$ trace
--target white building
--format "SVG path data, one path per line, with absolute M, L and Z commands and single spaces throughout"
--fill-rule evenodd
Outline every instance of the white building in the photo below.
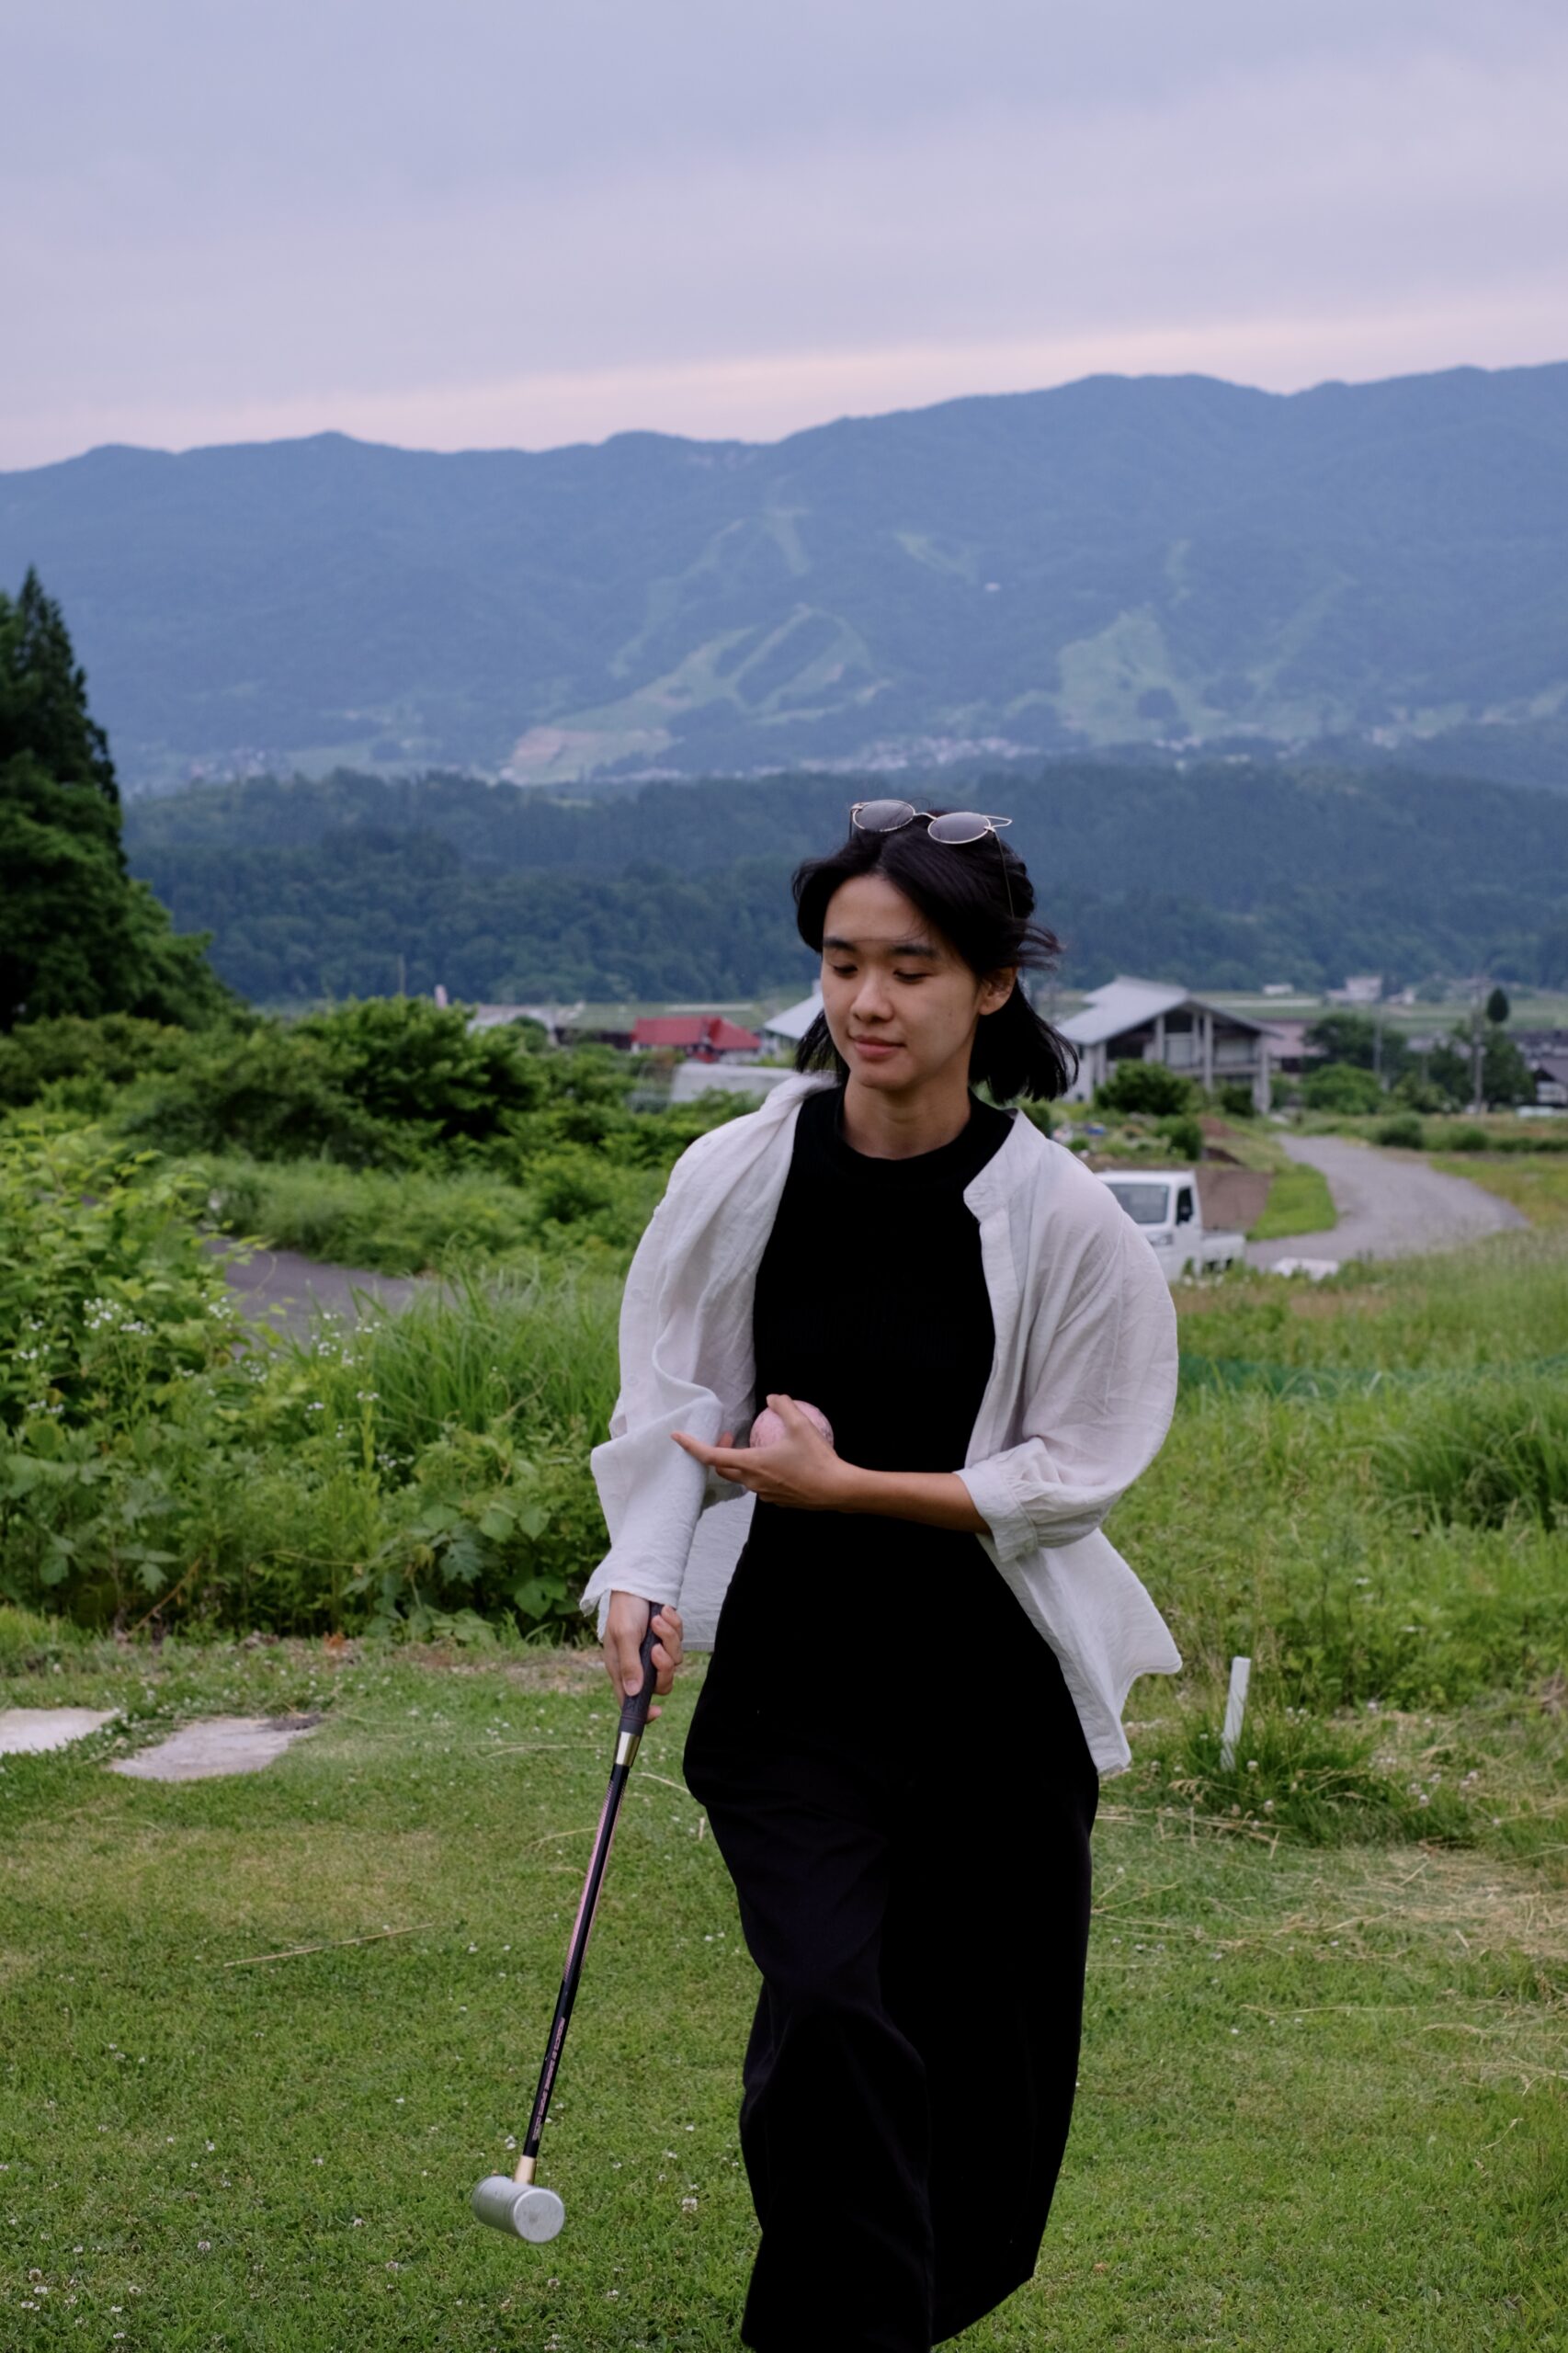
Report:
M 1156 1061 L 1210 1089 L 1223 1084 L 1245 1084 L 1259 1111 L 1270 1108 L 1269 1028 L 1195 997 L 1177 984 L 1155 983 L 1123 975 L 1090 994 L 1084 1008 L 1058 1024 L 1063 1035 L 1078 1048 L 1081 1068 L 1066 1099 L 1086 1102 L 1120 1060 Z
M 467 1027 L 471 1032 L 481 1032 L 523 1021 L 537 1023 L 545 1029 L 553 1042 L 560 1043 L 572 1022 L 585 1010 L 583 1000 L 574 1006 L 514 1004 L 508 1003 L 470 1005 Z M 444 1007 L 449 1002 L 445 989 L 438 984 L 435 993 L 436 1002 Z
M 823 1010 L 820 985 L 807 997 L 776 1014 L 759 1026 L 764 1043 L 773 1050 L 797 1045 Z

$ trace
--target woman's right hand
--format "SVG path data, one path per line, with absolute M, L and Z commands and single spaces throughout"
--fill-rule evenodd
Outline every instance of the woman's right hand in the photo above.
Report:
M 640 1652 L 649 1623 L 650 1604 L 643 1597 L 617 1590 L 610 1595 L 604 1636 L 604 1658 L 618 1709 L 624 1699 L 639 1693 L 643 1683 Z M 683 1626 L 679 1614 L 673 1607 L 654 1606 L 653 1623 L 658 1638 L 652 1655 L 657 1673 L 656 1690 L 662 1697 L 669 1693 L 683 1656 Z M 662 1712 L 656 1706 L 649 1710 L 651 1719 Z

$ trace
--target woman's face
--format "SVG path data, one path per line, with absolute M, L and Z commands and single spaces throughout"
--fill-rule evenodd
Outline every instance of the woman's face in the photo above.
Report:
M 824 924 L 822 982 L 824 1016 L 834 1042 L 856 1082 L 881 1092 L 898 1093 L 920 1088 L 956 1068 L 966 1078 L 977 1020 L 1006 1002 L 1017 976 L 1008 969 L 981 981 L 947 940 L 884 876 L 873 872 L 842 883 L 828 904 Z

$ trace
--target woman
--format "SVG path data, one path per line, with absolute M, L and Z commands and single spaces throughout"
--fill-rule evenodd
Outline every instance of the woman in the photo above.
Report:
M 1070 2120 L 1078 2048 L 1097 1777 L 1128 1762 L 1119 1713 L 1134 1677 L 1180 1665 L 1167 1629 L 1099 1524 L 1164 1438 L 1176 1387 L 1174 1311 L 1143 1237 L 1089 1172 L 1005 1102 L 1061 1093 L 1070 1051 L 1025 1000 L 1017 975 L 1052 958 L 1026 871 L 989 818 L 858 803 L 844 846 L 795 875 L 799 930 L 822 957 L 823 1007 L 787 1080 L 753 1113 L 703 1137 L 683 1156 L 631 1269 L 621 1323 L 622 1399 L 595 1463 L 613 1547 L 590 1585 L 616 1688 L 638 1687 L 637 1651 L 654 1604 L 661 1692 L 680 1661 L 682 1579 L 704 1504 L 731 1498 L 743 1544 L 690 1728 L 685 1768 L 730 1870 L 762 1988 L 745 2061 L 741 2141 L 762 2233 L 741 2333 L 756 2353 L 922 2353 L 986 2313 L 1033 2271 Z M 733 1446 L 764 1400 L 784 1424 L 776 1443 Z M 826 1415 L 831 1444 L 800 1407 Z

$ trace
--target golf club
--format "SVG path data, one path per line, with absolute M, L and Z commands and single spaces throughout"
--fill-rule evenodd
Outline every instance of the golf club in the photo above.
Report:
M 640 1689 L 623 1701 L 608 1784 L 569 1943 L 562 1977 L 528 2125 L 514 2176 L 492 2175 L 477 2184 L 471 2200 L 474 2216 L 494 2228 L 533 2243 L 548 2242 L 558 2234 L 564 2222 L 564 2205 L 555 2191 L 534 2183 L 539 2147 L 577 1991 L 624 1791 L 646 1722 L 658 1676 L 652 1655 L 655 1642 L 653 1607 L 640 1653 L 642 1678 Z

